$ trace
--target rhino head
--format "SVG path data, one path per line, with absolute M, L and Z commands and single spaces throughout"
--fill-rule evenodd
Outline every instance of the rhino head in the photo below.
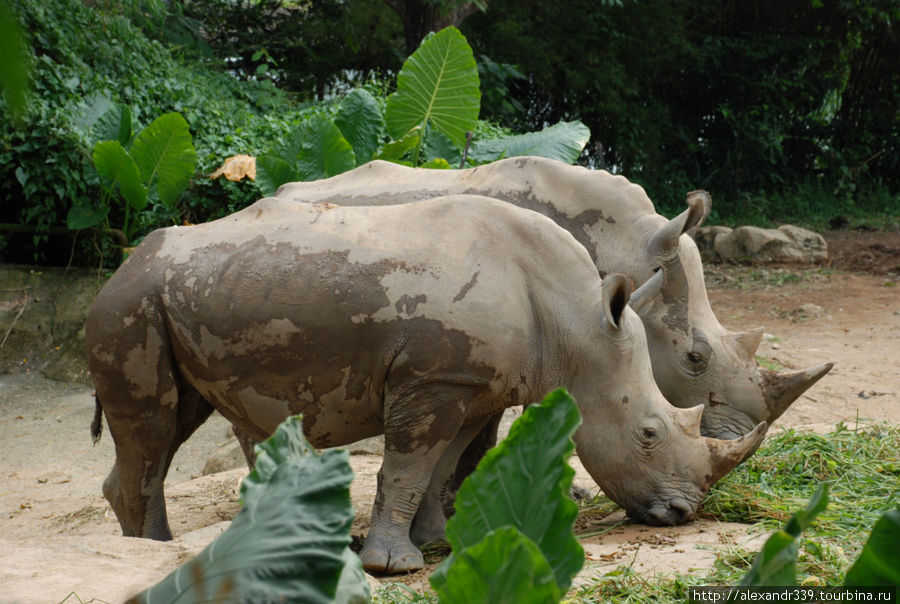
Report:
M 762 339 L 762 328 L 744 332 L 730 332 L 719 323 L 709 304 L 699 252 L 692 239 L 683 235 L 678 248 L 678 253 L 662 264 L 661 272 L 664 278 L 659 296 L 635 295 L 631 304 L 637 308 L 647 332 L 654 376 L 663 394 L 676 406 L 687 407 L 699 404 L 705 405 L 700 431 L 705 435 L 723 439 L 737 439 L 761 422 L 772 424 L 794 401 L 832 368 L 832 362 L 794 372 L 775 372 L 759 367 L 753 356 Z
M 583 395 L 578 404 L 585 419 L 574 436 L 579 457 L 587 470 L 608 496 L 625 509 L 633 520 L 653 525 L 674 525 L 691 520 L 710 486 L 753 452 L 763 440 L 767 424 L 763 421 L 737 439 L 721 440 L 701 435 L 700 427 L 703 405 L 682 409 L 669 404 L 654 379 L 642 321 L 628 305 L 628 280 L 620 275 L 610 275 L 603 282 L 602 301 L 604 318 L 597 348 L 603 356 L 603 376 L 593 376 L 594 397 Z M 658 274 L 634 293 L 640 298 L 650 298 L 662 286 L 662 275 Z

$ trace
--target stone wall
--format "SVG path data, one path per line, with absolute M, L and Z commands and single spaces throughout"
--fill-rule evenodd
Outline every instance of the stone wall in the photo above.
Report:
M 94 297 L 106 279 L 91 270 L 11 265 L 0 265 L 0 374 L 21 373 L 37 371 L 54 380 L 90 383 L 84 352 L 84 323 Z

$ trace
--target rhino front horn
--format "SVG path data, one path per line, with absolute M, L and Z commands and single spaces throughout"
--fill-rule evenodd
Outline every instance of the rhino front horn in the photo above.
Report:
M 751 455 L 761 444 L 766 432 L 768 424 L 764 421 L 758 424 L 753 430 L 737 439 L 733 440 L 724 440 L 712 438 L 705 438 L 712 458 L 712 475 L 707 487 L 727 473 Z
M 801 371 L 789 373 L 779 373 L 763 369 L 760 371 L 764 381 L 764 392 L 765 400 L 769 413 L 769 422 L 774 421 L 804 392 L 830 371 L 834 364 L 830 362 Z

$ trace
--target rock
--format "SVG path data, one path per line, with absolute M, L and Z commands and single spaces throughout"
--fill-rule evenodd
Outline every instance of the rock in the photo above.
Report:
M 815 304 L 809 303 L 801 305 L 801 306 L 791 313 L 795 320 L 810 320 L 820 318 L 825 316 L 826 312 L 824 308 Z
M 347 449 L 351 455 L 384 455 L 384 436 L 374 436 L 339 448 Z
M 246 467 L 246 461 L 237 439 L 232 437 L 229 441 L 213 450 L 208 457 L 202 471 L 202 475 L 208 475 L 239 468 Z
M 767 229 L 751 226 L 742 226 L 735 229 L 717 226 L 699 228 L 695 234 L 694 238 L 701 252 L 701 256 L 705 262 L 754 260 L 760 262 L 812 264 L 823 262 L 828 259 L 827 245 L 824 237 L 814 232 L 791 225 L 783 225 L 777 229 Z
M 730 234 L 733 229 L 725 226 L 708 226 L 695 229 L 693 234 L 693 238 L 699 249 L 703 262 L 710 263 L 722 261 L 715 249 L 715 242 L 718 237 Z

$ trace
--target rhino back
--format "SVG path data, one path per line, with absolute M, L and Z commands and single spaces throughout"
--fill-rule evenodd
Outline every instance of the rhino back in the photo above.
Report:
M 543 214 L 567 230 L 585 247 L 601 273 L 622 272 L 642 281 L 651 275 L 645 240 L 667 220 L 658 214 L 643 188 L 621 176 L 601 170 L 590 170 L 541 157 L 515 157 L 465 170 L 430 170 L 413 168 L 377 160 L 345 173 L 320 181 L 290 183 L 282 186 L 276 194 L 278 198 L 290 201 L 312 203 L 323 201 L 347 206 L 389 205 L 409 203 L 451 194 L 483 195 Z

